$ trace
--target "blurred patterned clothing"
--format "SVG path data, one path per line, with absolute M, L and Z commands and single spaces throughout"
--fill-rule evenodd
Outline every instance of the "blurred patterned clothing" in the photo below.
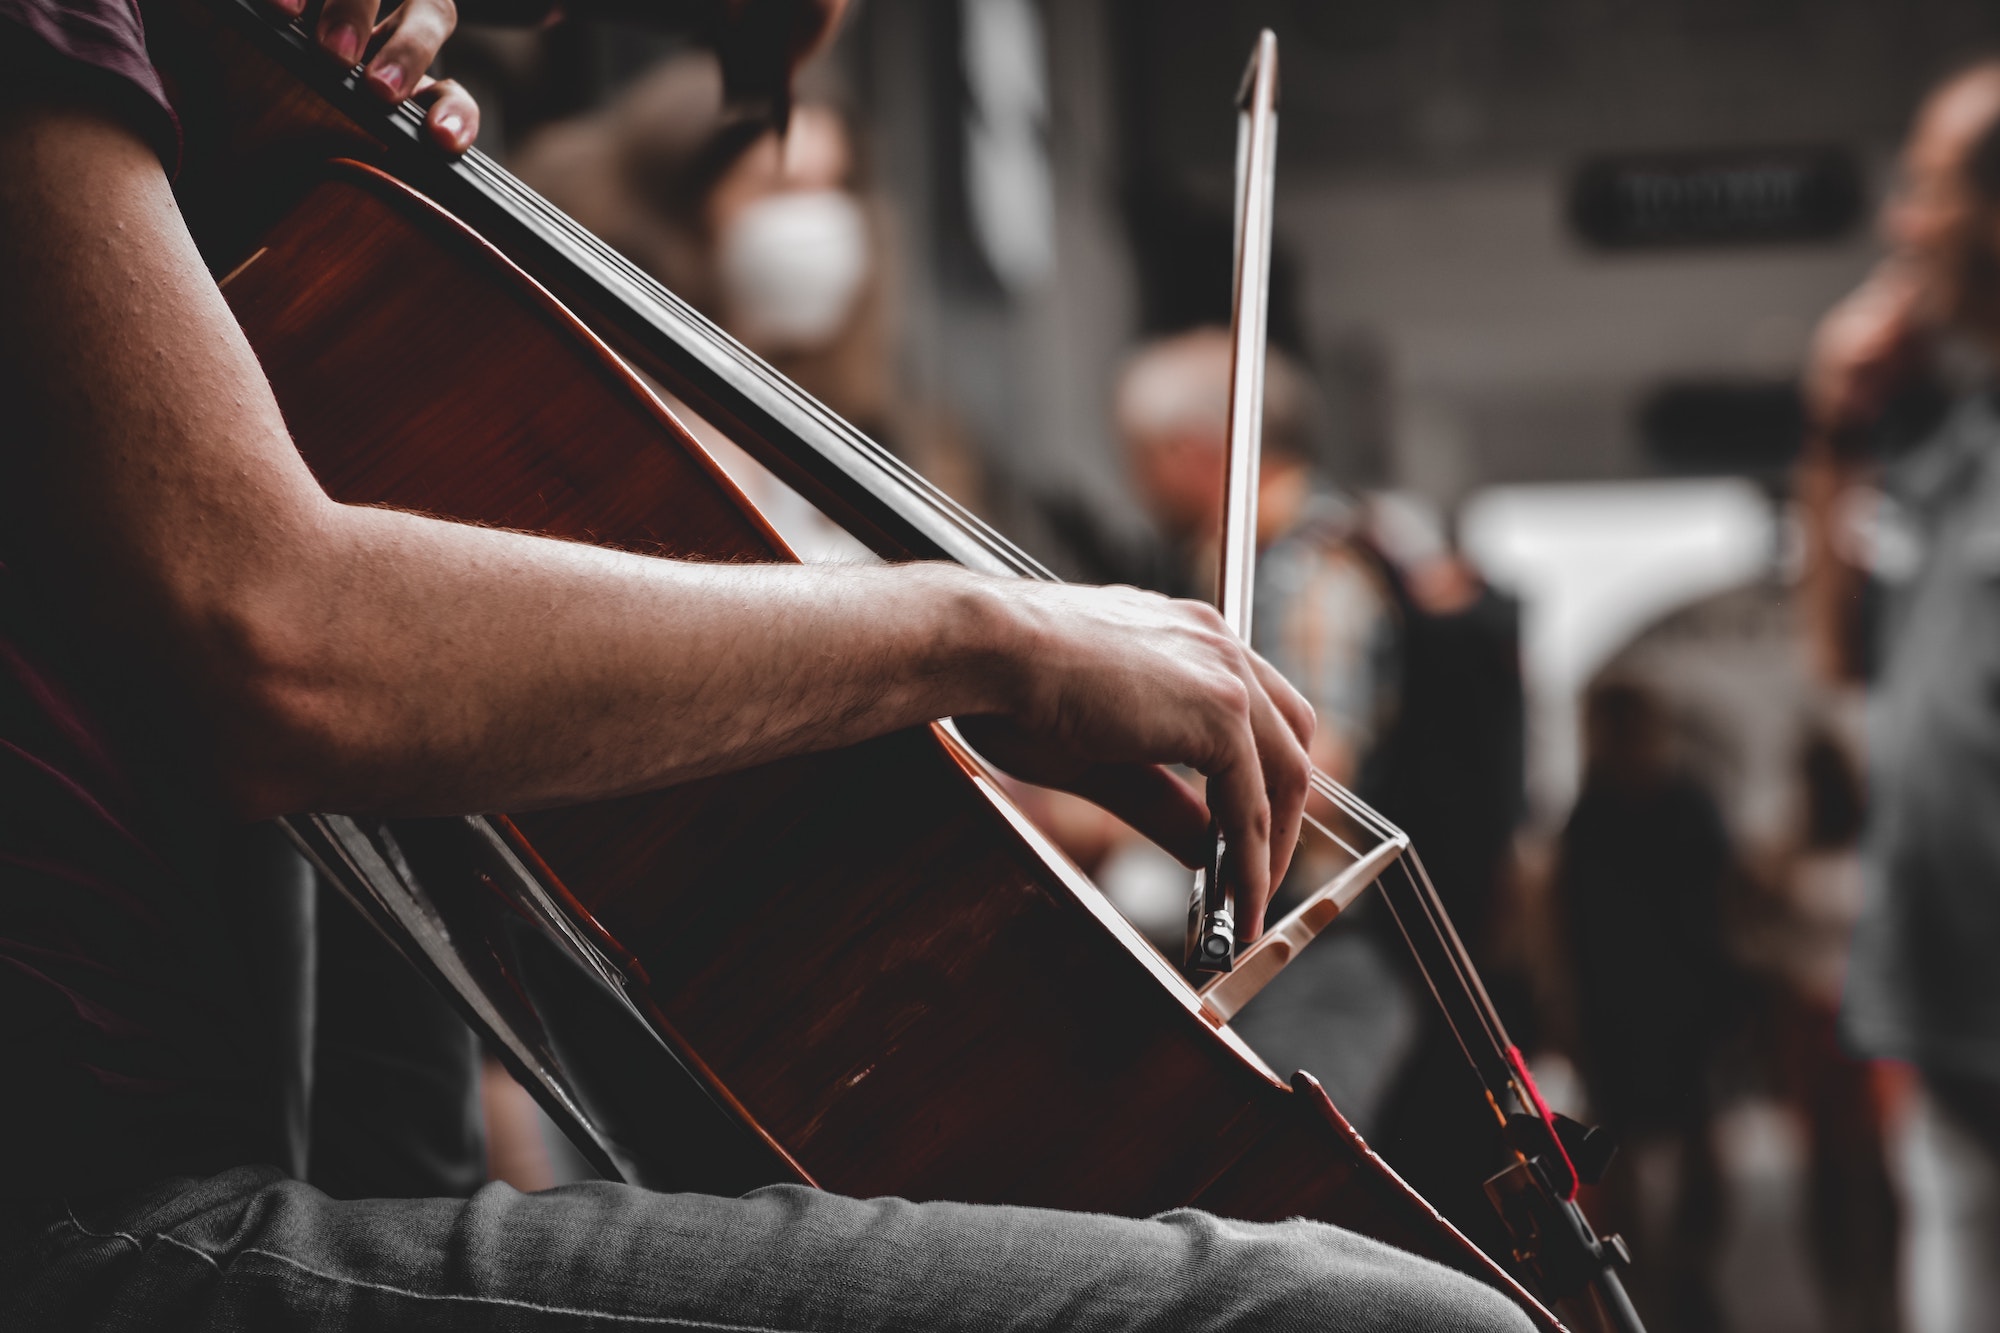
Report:
M 1256 574 L 1251 645 L 1308 699 L 1317 713 L 1321 729 L 1332 734 L 1353 771 L 1386 728 L 1396 704 L 1396 621 L 1390 594 L 1374 562 L 1353 540 L 1358 519 L 1355 503 L 1336 493 L 1321 491 L 1308 502 L 1302 520 L 1260 553 Z

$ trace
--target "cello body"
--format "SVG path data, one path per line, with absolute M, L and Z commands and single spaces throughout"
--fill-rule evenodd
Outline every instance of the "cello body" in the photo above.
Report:
M 641 1184 L 731 1192 L 788 1179 L 854 1195 L 1039 1205 L 1141 1216 L 1184 1205 L 1250 1221 L 1315 1217 L 1424 1255 L 1503 1289 L 1543 1328 L 1561 1326 L 1516 1276 L 1458 1233 L 1371 1152 L 1311 1078 L 1274 1072 L 1036 831 L 945 724 L 639 796 L 488 820 L 383 822 L 360 847 L 304 840 L 335 880 L 394 876 L 421 899 L 417 926 L 443 954 L 398 943 L 450 991 L 559 1120 L 586 1128 L 599 1166 Z M 637 370 L 612 323 L 581 320 L 575 295 L 524 270 L 505 250 L 378 166 L 380 150 L 279 76 L 208 85 L 212 97 L 263 99 L 232 115 L 229 152 L 191 162 L 187 211 L 313 472 L 333 497 L 677 558 L 730 562 L 788 560 L 791 553 Z M 231 71 L 257 60 L 200 8 L 148 16 L 218 44 Z M 896 544 L 853 503 L 827 507 L 881 548 Z M 252 206 L 217 203 L 248 179 Z M 369 913 L 392 931 L 402 908 Z

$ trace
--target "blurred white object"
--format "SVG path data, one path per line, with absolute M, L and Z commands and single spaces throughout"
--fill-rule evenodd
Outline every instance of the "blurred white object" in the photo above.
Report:
M 827 343 L 844 327 L 868 275 L 870 262 L 867 221 L 859 202 L 846 191 L 827 189 L 774 193 L 747 204 L 731 220 L 720 242 L 718 262 L 724 301 L 733 331 L 755 350 L 770 352 L 812 348 Z
M 1368 509 L 1369 535 L 1386 555 L 1405 570 L 1413 569 L 1446 553 L 1444 517 L 1438 506 L 1421 493 L 1405 490 L 1383 490 L 1370 495 Z
M 1530 1072 L 1542 1094 L 1544 1102 L 1554 1111 L 1588 1123 L 1591 1112 L 1580 1071 L 1566 1055 L 1553 1049 L 1543 1049 L 1529 1057 Z
M 1922 1090 L 1920 1084 L 1902 1133 L 1900 1151 L 1906 1220 L 1902 1240 L 1905 1327 L 1912 1333 L 1990 1333 L 2000 1312 L 2000 1271 L 1993 1259 L 2000 1250 L 2000 1164 L 1957 1119 Z
M 1579 693 L 1594 671 L 1641 629 L 1679 606 L 1766 575 L 1778 558 L 1778 526 L 1768 499 L 1748 480 L 1717 479 L 1495 487 L 1468 499 L 1458 529 L 1463 550 L 1490 580 L 1523 600 L 1523 665 L 1534 715 L 1529 774 L 1534 806 L 1546 816 L 1568 809 L 1577 781 L 1576 705 Z
M 1094 881 L 1118 910 L 1165 954 L 1177 954 L 1188 916 L 1188 882 L 1190 872 L 1167 852 L 1141 837 L 1123 841 L 1098 870 Z

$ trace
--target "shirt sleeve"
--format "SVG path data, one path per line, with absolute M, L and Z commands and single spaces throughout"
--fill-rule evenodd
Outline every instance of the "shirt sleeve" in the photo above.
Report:
M 170 172 L 177 167 L 180 154 L 180 129 L 160 77 L 147 52 L 143 22 L 135 0 L 0 0 L 0 103 L 20 104 L 42 100 L 90 103 L 112 111 L 155 149 Z

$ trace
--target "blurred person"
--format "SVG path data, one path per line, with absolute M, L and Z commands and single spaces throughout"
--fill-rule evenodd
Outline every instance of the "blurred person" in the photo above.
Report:
M 1312 392 L 1290 357 L 1274 347 L 1267 352 L 1261 459 L 1257 501 L 1257 561 L 1251 643 L 1312 701 L 1321 724 L 1312 745 L 1316 764 L 1349 785 L 1394 710 L 1396 626 L 1387 587 L 1367 552 L 1357 544 L 1361 511 L 1357 502 L 1334 487 L 1312 461 Z M 1151 342 L 1128 358 L 1114 390 L 1114 420 L 1131 476 L 1143 504 L 1165 539 L 1169 566 L 1162 571 L 1163 592 L 1213 596 L 1225 488 L 1231 356 L 1229 333 L 1219 327 L 1203 327 Z
M 1493 1288 L 1330 1226 L 1223 1222 L 1190 1210 L 1148 1219 L 843 1197 L 784 1185 L 725 1199 L 597 1183 L 527 1196 L 495 1184 L 473 1194 L 335 1200 L 281 1168 L 257 967 L 216 882 L 215 844 L 241 824 L 307 810 L 437 814 L 607 798 L 960 716 L 987 754 L 1045 782 L 1083 785 L 1102 765 L 1185 761 L 1210 772 L 1209 805 L 1231 839 L 1250 936 L 1297 828 L 1311 722 L 1306 704 L 1205 609 L 1137 592 L 989 578 L 940 564 L 885 568 L 694 564 L 331 500 L 298 457 L 270 385 L 195 246 L 169 188 L 179 129 L 130 0 L 0 2 L 0 326 L 0 369 L 13 425 L 0 459 L 0 767 L 0 1056 L 11 1077 L 0 1103 L 0 1326 L 311 1329 L 664 1327 L 1263 1328 L 1302 1322 L 1410 1329 L 1529 1327 L 1525 1314 Z M 401 101 L 455 20 L 452 0 L 404 0 L 365 74 L 385 102 Z M 1155 787 L 1154 803 L 1119 803 L 1132 820 L 1196 857 L 1212 811 L 1185 789 Z M 313 31 L 330 61 L 353 62 L 377 23 L 373 0 L 329 0 Z M 477 129 L 470 98 L 441 89 L 426 133 L 457 152 Z M 770 6 L 717 4 L 711 19 Z
M 521 178 L 866 433 L 894 444 L 902 433 L 893 381 L 883 215 L 862 195 L 857 151 L 844 117 L 829 105 L 807 101 L 795 107 L 785 136 L 725 110 L 718 62 L 702 53 L 664 60 L 595 112 L 543 127 L 522 145 L 510 165 Z
M 1361 791 L 1409 835 L 1511 1035 L 1528 1050 L 1535 1050 L 1534 1011 L 1524 1000 L 1526 967 L 1518 914 L 1504 910 L 1516 886 L 1514 843 L 1525 800 L 1525 699 L 1520 660 L 1519 601 L 1491 585 L 1451 538 L 1449 530 L 1408 497 L 1385 495 L 1371 502 L 1367 544 L 1377 553 L 1401 631 L 1394 717 L 1360 774 Z M 1463 1100 L 1463 1052 L 1435 1006 L 1425 1002 L 1419 1034 L 1385 1104 L 1378 1150 L 1461 1228 L 1490 1244 L 1503 1243 L 1480 1185 L 1489 1162 L 1491 1130 L 1482 1106 Z
M 1771 1032 L 1780 1095 L 1805 1127 L 1807 1146 L 1807 1227 L 1827 1328 L 1835 1333 L 1891 1333 L 1900 1324 L 1896 1298 L 1896 1203 L 1886 1154 L 1888 1113 L 1894 1083 L 1880 1063 L 1858 1060 L 1841 1046 L 1837 1019 L 1851 937 L 1864 895 L 1859 847 L 1865 809 L 1860 775 L 1847 746 L 1824 723 L 1807 731 L 1796 751 L 1798 803 L 1796 841 L 1778 860 L 1770 887 L 1780 899 L 1759 960 L 1777 981 Z
M 545 126 L 527 140 L 510 164 L 521 177 L 826 405 L 975 511 L 989 498 L 986 475 L 956 413 L 944 404 L 912 401 L 896 376 L 892 247 L 889 211 L 868 193 L 861 153 L 845 117 L 828 103 L 802 99 L 784 136 L 724 106 L 722 71 L 714 57 L 694 52 L 662 61 L 594 112 Z M 866 559 L 862 548 L 690 410 L 678 405 L 692 429 L 806 559 Z
M 1312 397 L 1304 376 L 1280 349 L 1267 351 L 1251 643 L 1310 701 L 1319 720 L 1311 751 L 1318 767 L 1351 786 L 1395 709 L 1397 627 L 1387 588 L 1375 561 L 1357 541 L 1361 512 L 1357 502 L 1334 488 L 1311 460 Z M 1231 349 L 1226 329 L 1202 327 L 1147 343 L 1128 359 L 1115 386 L 1115 424 L 1135 487 L 1166 542 L 1159 581 L 1170 589 L 1212 597 L 1225 492 Z M 1312 1071 L 1364 1134 L 1374 1128 L 1380 1104 L 1416 1033 L 1417 1003 L 1393 946 L 1365 927 L 1366 911 L 1352 912 L 1283 971 L 1232 1024 L 1276 1067 Z M 1316 858 L 1309 841 L 1276 907 L 1282 910 L 1339 868 Z M 1172 927 L 1185 916 L 1185 875 L 1174 875 L 1177 895 L 1162 923 Z
M 1429 523 L 1400 498 L 1379 497 L 1370 508 L 1368 545 L 1378 553 L 1401 634 L 1396 673 L 1390 688 L 1400 702 L 1359 780 L 1373 801 L 1415 840 L 1456 927 L 1477 960 L 1489 961 L 1511 872 L 1513 841 L 1525 809 L 1525 698 L 1520 651 L 1520 602 L 1491 584 L 1458 545 L 1448 526 Z
M 1710 792 L 1675 760 L 1666 710 L 1653 691 L 1629 680 L 1602 679 L 1585 696 L 1583 786 L 1559 841 L 1553 895 L 1575 984 L 1580 1066 L 1594 1116 L 1624 1144 L 1604 1182 L 1605 1224 L 1635 1238 L 1634 1297 L 1656 1330 L 1711 1330 L 1722 1326 L 1716 1291 L 1725 1199 L 1714 1136 L 1713 1067 L 1725 1025 L 1740 1002 L 1723 935 L 1722 902 L 1734 855 L 1722 814 Z M 1640 1223 L 1648 1209 L 1638 1195 L 1637 1163 L 1652 1143 L 1667 1144 L 1676 1155 L 1677 1183 L 1666 1234 L 1651 1246 Z
M 1808 577 L 1819 662 L 1832 675 L 1851 678 L 1872 670 L 1867 756 L 1871 812 L 1864 842 L 1865 898 L 1844 995 L 1843 1029 L 1860 1053 L 1911 1062 L 1918 1086 L 1906 1146 L 1906 1308 L 1915 1333 L 1943 1333 L 2000 1327 L 2000 967 L 2000 703 L 1993 686 L 2000 636 L 1995 577 L 2000 568 L 2000 417 L 1991 380 L 2000 351 L 2000 62 L 1985 59 L 1942 83 L 1922 104 L 1900 158 L 1900 180 L 1881 217 L 1887 254 L 1874 272 L 1821 321 L 1803 382 L 1810 430 L 1800 481 L 1808 522 Z M 1911 394 L 1956 372 L 1961 383 L 1941 421 L 1886 467 L 1870 458 L 1904 421 Z M 1858 497 L 1875 486 L 1873 530 L 1860 530 Z

